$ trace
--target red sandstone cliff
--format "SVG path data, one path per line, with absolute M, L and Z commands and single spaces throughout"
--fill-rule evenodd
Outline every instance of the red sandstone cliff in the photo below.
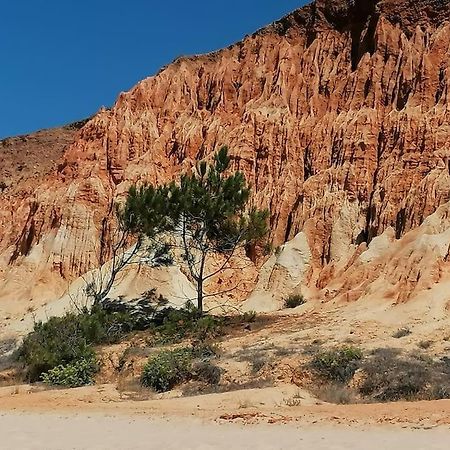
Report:
M 162 181 L 172 178 L 197 159 L 210 155 L 220 144 L 227 144 L 233 152 L 234 167 L 244 171 L 252 184 L 255 202 L 270 209 L 273 238 L 277 246 L 304 231 L 311 256 L 301 284 L 319 290 L 335 285 L 338 292 L 355 292 L 352 298 L 364 294 L 360 283 L 377 269 L 389 272 L 394 287 L 405 271 L 379 266 L 361 269 L 359 256 L 375 238 L 388 230 L 394 243 L 421 225 L 425 219 L 450 200 L 450 92 L 450 2 L 446 0 L 318 0 L 224 50 L 206 55 L 179 59 L 119 97 L 112 110 L 102 110 L 80 130 L 74 143 L 67 148 L 56 169 L 38 184 L 25 181 L 27 189 L 8 189 L 0 194 L 0 263 L 3 279 L 0 298 L 11 298 L 25 273 L 32 283 L 39 285 L 63 279 L 71 279 L 99 263 L 104 250 L 96 243 L 108 240 L 108 215 L 113 199 L 126 191 L 130 183 L 143 180 Z M 438 283 L 448 266 L 447 256 L 433 258 L 439 269 L 430 279 Z M 414 291 L 419 280 L 408 283 L 408 294 Z M 441 227 L 448 228 L 448 216 L 443 215 Z

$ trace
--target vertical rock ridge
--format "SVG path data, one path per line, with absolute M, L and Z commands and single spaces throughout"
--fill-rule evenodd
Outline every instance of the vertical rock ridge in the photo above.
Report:
M 424 219 L 450 200 L 448 150 L 450 142 L 449 84 L 450 12 L 449 1 L 432 0 L 402 1 L 387 0 L 318 0 L 226 49 L 206 55 L 179 59 L 119 97 L 112 110 L 102 110 L 80 130 L 77 141 L 68 148 L 56 171 L 38 186 L 25 188 L 22 195 L 4 196 L 0 222 L 3 231 L 0 250 L 18 268 L 37 244 L 43 248 L 38 270 L 52 268 L 69 279 L 86 271 L 103 258 L 107 248 L 94 246 L 110 226 L 104 220 L 113 201 L 123 196 L 131 182 L 163 182 L 174 178 L 201 158 L 210 156 L 219 145 L 228 144 L 232 150 L 234 168 L 244 171 L 253 187 L 254 202 L 271 210 L 272 237 L 276 246 L 295 236 L 300 230 L 306 233 L 311 251 L 311 285 L 323 285 L 338 268 L 346 266 L 360 245 L 366 245 L 392 227 L 398 240 L 423 223 Z M 33 203 L 39 206 L 30 216 Z

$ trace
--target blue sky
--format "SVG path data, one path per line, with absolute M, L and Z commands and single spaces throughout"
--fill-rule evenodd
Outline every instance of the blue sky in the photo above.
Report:
M 102 106 L 111 106 L 120 92 L 127 90 L 140 80 L 155 73 L 158 69 L 180 55 L 202 53 L 224 47 L 304 4 L 306 0 L 200 0 L 188 2 L 179 0 L 4 0 L 1 7 L 2 23 L 0 29 L 0 137 L 12 136 L 63 124 L 90 116 Z

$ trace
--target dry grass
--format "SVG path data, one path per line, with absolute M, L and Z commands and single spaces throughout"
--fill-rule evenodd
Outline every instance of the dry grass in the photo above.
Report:
M 328 403 L 337 404 L 350 404 L 359 403 L 360 399 L 357 390 L 351 388 L 347 386 L 342 384 L 337 383 L 335 384 L 331 384 L 320 387 L 312 392 L 316 395 L 316 397 Z
M 284 403 L 286 406 L 293 407 L 301 406 L 302 404 L 302 400 L 304 400 L 304 397 L 300 391 L 296 392 L 291 398 L 285 399 L 284 398 Z
M 193 396 L 210 394 L 231 392 L 254 389 L 261 389 L 274 386 L 274 381 L 270 378 L 259 378 L 249 381 L 240 383 L 236 382 L 221 384 L 214 386 L 205 386 L 204 384 L 200 385 L 199 383 L 190 383 L 184 386 L 182 390 L 184 396 Z

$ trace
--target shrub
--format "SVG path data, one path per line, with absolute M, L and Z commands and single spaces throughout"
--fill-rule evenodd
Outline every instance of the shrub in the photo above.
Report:
M 84 311 L 79 314 L 68 313 L 62 317 L 52 317 L 46 323 L 40 322 L 36 323 L 32 332 L 26 336 L 16 355 L 18 359 L 27 365 L 27 379 L 32 382 L 39 380 L 41 374 L 61 365 L 65 366 L 77 361 L 92 359 L 94 354 L 93 345 L 117 342 L 125 332 L 133 330 L 133 319 L 127 313 L 109 313 L 99 307 L 95 307 L 90 311 Z
M 195 341 L 191 348 L 183 348 L 170 351 L 162 351 L 151 357 L 145 366 L 143 372 L 141 379 L 142 385 L 149 387 L 158 392 L 164 392 L 170 390 L 177 385 L 190 380 L 194 380 L 211 385 L 217 385 L 220 381 L 222 370 L 217 366 L 211 363 L 211 359 L 216 357 L 219 351 L 216 346 Z
M 243 323 L 253 323 L 255 322 L 257 318 L 257 314 L 256 311 L 246 311 L 248 312 L 244 312 L 238 319 L 239 320 Z
M 410 329 L 406 327 L 405 327 L 398 330 L 392 335 L 393 337 L 398 339 L 409 335 L 412 333 Z
M 47 384 L 67 387 L 72 388 L 88 385 L 93 383 L 94 376 L 97 371 L 97 366 L 94 358 L 86 359 L 83 358 L 70 364 L 58 366 L 43 374 L 41 378 L 43 382 Z
M 360 366 L 366 375 L 360 391 L 363 395 L 368 396 L 378 401 L 416 400 L 441 399 L 450 397 L 450 370 L 446 364 L 445 357 L 440 362 L 414 355 L 401 355 L 399 350 L 387 349 L 378 349 Z
M 177 343 L 188 337 L 199 340 L 205 340 L 218 337 L 223 333 L 223 327 L 226 319 L 213 316 L 205 316 L 199 317 L 197 309 L 188 305 L 180 310 L 169 308 L 160 312 L 155 319 L 155 331 L 157 335 L 157 342 L 164 344 L 170 344 Z
M 373 354 L 362 366 L 363 371 L 367 374 L 360 390 L 363 395 L 370 396 L 377 400 L 384 401 L 396 401 L 402 399 L 411 399 L 421 391 L 427 385 L 427 372 L 423 364 L 416 360 L 411 360 L 399 357 L 399 351 L 384 349 L 380 349 Z
M 34 329 L 24 340 L 18 351 L 17 357 L 27 365 L 27 377 L 31 382 L 39 380 L 41 374 L 61 365 L 66 365 L 78 360 L 93 358 L 93 350 L 85 336 L 76 315 L 72 314 L 68 314 L 61 318 L 54 317 L 45 323 L 40 322 L 35 324 Z
M 215 344 L 207 343 L 199 341 L 193 341 L 191 351 L 194 358 L 200 359 L 204 361 L 215 357 L 219 355 L 220 351 L 219 347 Z
M 358 368 L 363 355 L 360 349 L 350 346 L 347 346 L 319 353 L 311 360 L 311 366 L 319 375 L 328 380 L 331 381 L 346 383 L 351 379 Z
M 252 374 L 255 375 L 259 373 L 264 367 L 266 365 L 267 361 L 264 357 L 255 357 L 251 362 L 251 364 Z
M 170 390 L 178 384 L 191 378 L 192 374 L 192 350 L 183 348 L 170 351 L 163 351 L 150 358 L 144 368 L 141 381 L 144 386 L 149 387 L 158 392 L 165 392 Z
M 284 304 L 285 308 L 292 309 L 302 305 L 306 303 L 306 301 L 302 294 L 297 294 L 295 295 L 291 295 L 286 299 L 285 300 Z
M 192 376 L 197 380 L 205 383 L 212 386 L 218 385 L 220 381 L 222 373 L 222 369 L 217 366 L 209 361 L 200 361 L 195 363 L 194 364 L 192 370 Z
M 418 343 L 418 347 L 419 347 L 424 350 L 430 348 L 433 343 L 433 341 L 429 340 L 423 340 Z

